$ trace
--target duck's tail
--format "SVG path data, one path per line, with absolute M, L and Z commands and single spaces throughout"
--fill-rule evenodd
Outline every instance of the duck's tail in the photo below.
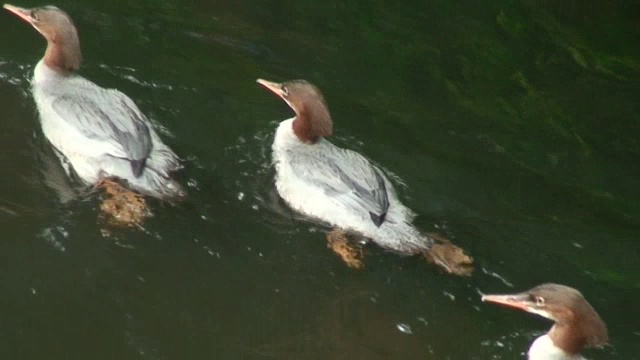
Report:
M 131 188 L 143 194 L 165 200 L 183 200 L 187 195 L 187 194 L 183 186 L 169 176 L 158 172 L 154 169 L 146 166 L 140 177 L 130 177 L 125 179 Z
M 472 274 L 473 270 L 473 258 L 467 255 L 463 249 L 452 243 L 448 239 L 431 234 L 427 235 L 422 234 L 410 224 L 406 223 L 385 223 L 379 229 L 377 235 L 371 239 L 385 249 L 405 255 L 420 255 L 425 257 L 427 261 L 437 266 L 445 272 L 449 274 L 464 276 L 468 276 Z

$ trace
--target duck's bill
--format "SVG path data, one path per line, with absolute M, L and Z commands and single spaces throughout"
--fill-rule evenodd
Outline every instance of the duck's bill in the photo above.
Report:
M 282 88 L 282 84 L 277 83 L 268 81 L 263 79 L 257 79 L 256 82 L 262 85 L 273 92 L 277 95 L 281 97 L 283 97 Z
M 3 8 L 16 15 L 25 21 L 31 23 L 31 13 L 30 9 L 21 8 L 10 4 L 5 4 L 4 3 Z
M 489 302 L 498 304 L 527 311 L 528 307 L 528 301 L 525 300 L 525 296 L 520 294 L 513 295 L 483 295 L 481 299 L 484 302 Z

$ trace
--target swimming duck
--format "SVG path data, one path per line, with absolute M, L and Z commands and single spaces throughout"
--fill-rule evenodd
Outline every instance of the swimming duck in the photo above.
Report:
M 430 237 L 422 235 L 412 224 L 414 213 L 400 202 L 392 184 L 382 170 L 358 152 L 338 147 L 325 139 L 333 134 L 333 122 L 326 103 L 319 89 L 305 80 L 296 80 L 279 83 L 258 79 L 257 82 L 273 92 L 285 101 L 296 114 L 293 118 L 282 121 L 277 128 L 272 146 L 272 154 L 276 172 L 275 182 L 278 193 L 290 207 L 301 213 L 328 223 L 337 228 L 357 233 L 390 251 L 408 255 L 418 254 L 433 248 L 434 242 Z
M 32 82 L 32 92 L 37 106 L 44 135 L 54 147 L 70 164 L 74 172 L 84 183 L 95 184 L 104 178 L 115 177 L 126 180 L 132 188 L 145 194 L 162 198 L 184 197 L 184 190 L 168 175 L 180 167 L 179 158 L 159 137 L 148 119 L 128 96 L 117 90 L 103 88 L 77 74 L 82 58 L 77 29 L 68 14 L 53 5 L 27 9 L 5 4 L 5 8 L 33 26 L 48 41 L 44 57 L 36 65 Z

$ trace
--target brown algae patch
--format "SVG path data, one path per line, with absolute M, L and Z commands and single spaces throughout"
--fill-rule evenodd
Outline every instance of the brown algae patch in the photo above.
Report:
M 473 258 L 466 254 L 463 249 L 453 244 L 446 238 L 433 234 L 429 234 L 429 237 L 433 239 L 436 243 L 429 250 L 424 252 L 424 256 L 428 262 L 436 265 L 442 269 L 447 273 L 460 276 L 471 276 L 474 269 L 473 266 Z
M 349 238 L 349 234 L 343 230 L 335 229 L 327 234 L 327 239 L 328 241 L 327 246 L 331 249 L 351 268 L 360 269 L 364 268 L 362 247 L 360 244 L 356 244 Z
M 134 228 L 143 229 L 142 224 L 146 219 L 152 215 L 143 196 L 125 187 L 116 179 L 107 178 L 101 180 L 96 184 L 96 188 L 102 190 L 102 201 L 100 205 L 101 212 L 100 216 L 107 224 L 118 227 L 125 228 Z

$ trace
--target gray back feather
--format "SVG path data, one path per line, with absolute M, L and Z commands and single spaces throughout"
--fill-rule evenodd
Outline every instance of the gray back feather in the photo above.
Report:
M 351 207 L 357 212 L 369 215 L 377 227 L 382 223 L 389 207 L 389 200 L 384 175 L 364 157 L 358 153 L 350 150 L 338 148 L 326 140 L 322 140 L 323 151 L 314 152 L 314 156 L 292 156 L 290 164 L 297 175 L 312 183 L 324 189 L 325 193 L 329 196 L 341 197 L 343 203 Z M 340 153 L 339 157 L 329 156 L 336 152 Z M 336 157 L 343 161 L 336 162 Z
M 81 93 L 58 95 L 52 103 L 53 110 L 62 118 L 88 138 L 107 142 L 125 154 L 127 159 L 135 161 L 142 161 L 148 157 L 152 149 L 151 137 L 147 118 L 127 96 L 115 90 L 93 88 L 89 94 Z M 122 155 L 110 154 L 119 157 Z

